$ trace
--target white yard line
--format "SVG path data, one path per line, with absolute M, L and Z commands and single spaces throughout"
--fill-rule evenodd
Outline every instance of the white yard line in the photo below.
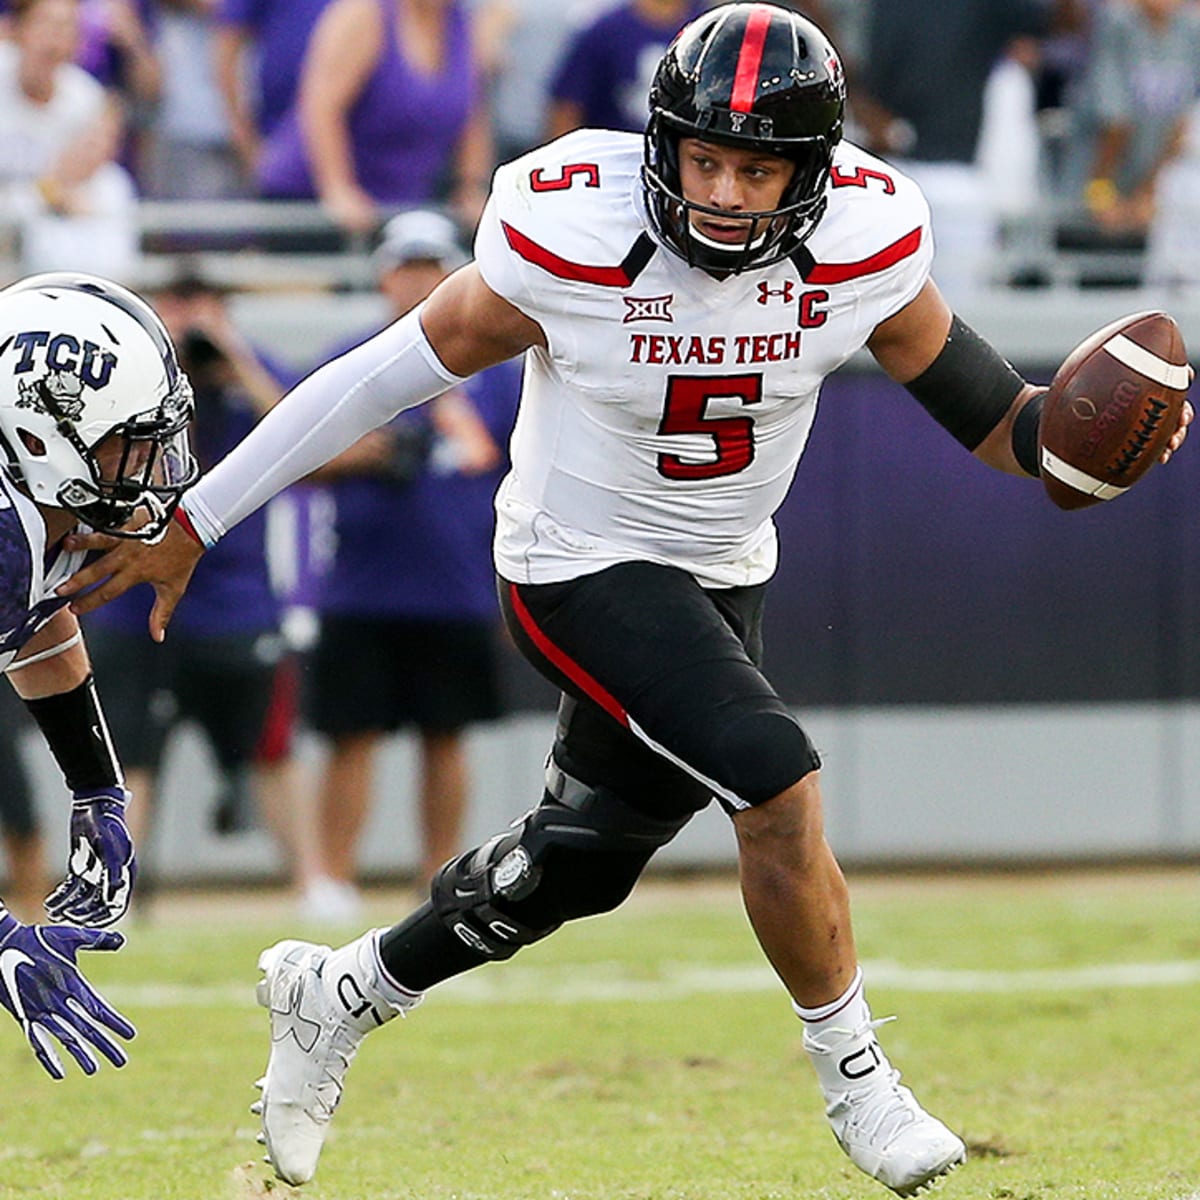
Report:
M 679 962 L 660 964 L 651 977 L 631 975 L 628 964 L 614 961 L 583 966 L 540 967 L 515 964 L 494 970 L 477 971 L 439 986 L 435 999 L 440 1003 L 483 1004 L 510 1003 L 569 1003 L 610 1000 L 644 1002 L 680 999 L 701 995 L 771 992 L 782 988 L 768 967 L 758 964 L 707 966 Z M 1067 968 L 988 971 L 910 967 L 882 961 L 863 963 L 870 986 L 923 992 L 1020 994 L 1046 991 L 1181 986 L 1200 983 L 1200 959 L 1137 964 L 1112 964 Z M 105 989 L 105 995 L 114 1005 L 147 1008 L 243 1006 L 253 1003 L 253 979 L 243 983 L 226 983 L 189 987 L 175 984 L 113 985 Z M 1199 1193 L 1181 1200 L 1200 1200 Z

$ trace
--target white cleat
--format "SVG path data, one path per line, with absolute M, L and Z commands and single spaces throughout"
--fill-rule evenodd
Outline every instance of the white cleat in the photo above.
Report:
M 827 1102 L 826 1112 L 837 1141 L 855 1165 L 902 1197 L 912 1197 L 966 1160 L 966 1146 L 956 1134 L 922 1108 L 908 1088 L 900 1084 L 900 1074 L 887 1059 L 874 1036 L 874 1029 L 883 1021 L 874 1021 L 856 1032 L 839 1031 L 822 1039 L 805 1035 L 805 1046 L 818 1070 Z
M 297 941 L 284 941 L 262 953 L 257 964 L 264 975 L 256 990 L 258 1003 L 270 1010 L 272 1044 L 260 1102 L 265 1145 L 277 1176 L 289 1184 L 302 1184 L 312 1179 L 333 1115 L 341 1098 L 345 1074 L 364 1035 L 350 1026 L 328 1000 L 320 972 L 330 952 L 329 947 Z
M 258 1003 L 270 1010 L 271 1048 L 265 1076 L 257 1082 L 263 1097 L 250 1109 L 261 1114 L 263 1135 L 276 1175 L 289 1184 L 302 1184 L 313 1178 L 332 1117 L 341 1099 L 345 1075 L 365 1034 L 420 1003 L 421 997 L 384 980 L 378 960 L 378 931 L 371 931 L 338 950 L 293 939 L 281 942 L 260 954 L 258 965 L 264 976 L 255 989 Z

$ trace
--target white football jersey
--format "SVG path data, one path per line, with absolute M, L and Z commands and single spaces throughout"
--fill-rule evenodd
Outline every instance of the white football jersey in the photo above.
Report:
M 914 299 L 929 276 L 933 251 L 927 204 L 913 181 L 851 144 L 839 145 L 829 187 L 827 212 L 809 241 L 788 260 L 717 280 L 657 242 L 646 215 L 640 177 L 642 136 L 582 129 L 499 168 L 475 242 L 477 264 L 488 286 L 542 326 L 549 349 L 527 353 L 524 388 L 511 446 L 512 468 L 497 494 L 496 566 L 503 578 L 526 583 L 557 582 L 635 559 L 687 569 L 706 587 L 762 583 L 774 573 L 778 547 L 772 516 L 785 497 L 813 422 L 822 380 L 862 347 L 876 326 Z

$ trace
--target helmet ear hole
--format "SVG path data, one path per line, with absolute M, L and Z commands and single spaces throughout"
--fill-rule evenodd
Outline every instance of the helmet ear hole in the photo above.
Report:
M 41 438 L 24 428 L 20 428 L 16 432 L 28 453 L 36 457 L 46 458 L 48 452 L 46 444 Z

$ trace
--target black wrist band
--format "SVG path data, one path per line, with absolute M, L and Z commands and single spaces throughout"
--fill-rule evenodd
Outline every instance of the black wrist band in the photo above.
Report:
M 93 675 L 89 673 L 86 679 L 72 691 L 24 702 L 36 721 L 71 790 L 75 792 L 123 786 L 123 773 L 100 704 Z
M 1013 423 L 1011 442 L 1014 455 L 1018 463 L 1025 472 L 1032 476 L 1040 476 L 1039 445 L 1039 432 L 1041 415 L 1046 392 L 1042 391 L 1032 397 L 1018 413 Z

